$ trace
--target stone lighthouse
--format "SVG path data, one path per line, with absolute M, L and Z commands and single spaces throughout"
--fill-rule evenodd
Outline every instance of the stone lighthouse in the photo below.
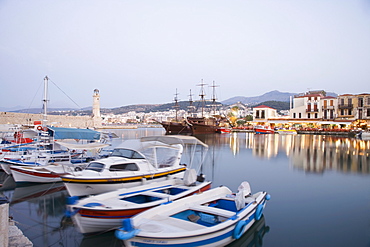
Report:
M 93 120 L 94 128 L 98 128 L 102 126 L 102 121 L 100 113 L 100 99 L 99 90 L 97 89 L 95 89 L 93 95 L 93 101 L 92 116 Z

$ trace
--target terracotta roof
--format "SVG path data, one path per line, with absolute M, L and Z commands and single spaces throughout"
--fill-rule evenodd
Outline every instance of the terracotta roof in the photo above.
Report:
M 265 105 L 259 105 L 261 106 L 253 107 L 254 108 L 265 108 L 274 109 L 275 111 L 275 109 Z

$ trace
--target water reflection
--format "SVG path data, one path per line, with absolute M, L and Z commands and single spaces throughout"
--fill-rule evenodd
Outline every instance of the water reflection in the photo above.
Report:
M 0 196 L 4 196 L 8 198 L 9 202 L 9 215 L 13 218 L 17 225 L 32 242 L 36 246 L 50 246 L 54 245 L 69 246 L 74 246 L 71 242 L 79 241 L 82 237 L 74 228 L 73 223 L 64 217 L 66 205 L 66 200 L 68 194 L 63 183 L 39 184 L 16 184 L 12 176 L 4 175 L 4 172 L 0 172 L 0 178 L 5 178 L 0 182 L 3 186 L 0 187 Z
M 223 145 L 228 145 L 233 155 L 235 156 L 244 149 L 251 150 L 253 156 L 264 159 L 271 159 L 281 155 L 285 155 L 290 158 L 292 167 L 303 170 L 307 172 L 322 173 L 326 170 L 335 170 L 344 172 L 370 174 L 370 141 L 353 138 L 317 135 L 256 135 L 252 133 L 233 133 L 219 137 L 215 137 L 215 135 L 204 135 L 199 138 L 209 145 L 215 147 Z
M 308 179 L 294 186 L 290 183 L 296 176 L 300 179 L 303 172 L 322 173 L 333 170 L 343 173 L 370 174 L 370 141 L 330 136 L 300 135 L 255 135 L 251 133 L 232 133 L 228 134 L 196 136 L 201 140 L 209 145 L 208 157 L 212 160 L 210 169 L 212 173 L 205 172 L 206 178 L 214 181 L 215 186 L 222 184 L 227 185 L 234 189 L 245 179 L 251 180 L 251 185 L 255 188 L 268 189 L 276 197 L 266 211 L 266 217 L 272 229 L 279 227 L 279 233 L 286 232 L 287 236 L 284 240 L 289 242 L 292 235 L 290 226 L 285 227 L 280 218 L 283 212 L 293 214 L 292 219 L 305 216 L 298 212 L 296 205 L 301 202 L 300 207 L 305 207 L 306 213 L 316 208 L 306 203 L 303 191 L 318 195 L 328 193 L 323 191 L 321 185 L 316 192 L 313 185 L 329 183 L 323 176 L 315 176 L 314 180 Z M 5 195 L 10 199 L 10 214 L 27 237 L 33 242 L 34 246 L 122 246 L 121 242 L 116 240 L 112 232 L 93 236 L 84 236 L 78 232 L 69 219 L 64 217 L 65 205 L 65 199 L 68 195 L 62 183 L 38 185 L 17 186 L 12 177 L 0 171 L 0 196 Z M 368 179 L 363 176 L 344 176 L 347 183 L 343 183 L 343 176 L 336 176 L 329 182 L 335 184 L 326 188 L 339 189 L 329 192 L 340 196 L 335 202 L 333 206 L 338 204 L 342 199 L 343 190 L 348 187 L 348 191 L 356 191 L 362 195 L 368 186 Z M 269 229 L 264 219 L 258 222 L 239 240 L 229 246 L 262 246 L 262 239 Z M 126 139 L 136 138 L 147 135 L 160 135 L 164 134 L 162 130 L 119 130 L 120 136 Z M 317 218 L 322 220 L 327 218 L 329 222 L 335 222 L 339 218 L 337 214 L 330 218 L 330 214 L 321 211 L 321 207 L 319 211 L 313 211 L 311 215 L 317 215 L 322 212 L 322 217 L 305 218 L 306 224 L 317 225 Z M 294 194 L 294 203 L 286 203 L 285 199 L 287 189 Z M 343 209 L 343 215 L 357 205 L 363 205 L 352 198 L 353 205 Z M 264 245 L 268 244 L 269 238 L 276 238 L 276 231 L 271 231 L 267 236 Z M 307 235 L 305 231 L 301 235 L 299 230 L 296 236 L 300 239 Z M 316 231 L 329 233 L 330 226 Z M 285 169 L 289 164 L 291 168 L 301 171 L 292 173 L 290 169 Z M 273 175 L 266 175 L 273 169 Z M 316 228 L 311 227 L 303 230 L 312 230 Z M 361 213 L 363 219 L 367 209 L 364 209 L 365 213 Z M 346 184 L 345 188 L 340 188 L 342 184 Z M 117 144 L 123 140 L 115 140 Z M 254 162 L 255 157 L 260 161 Z M 324 178 L 318 181 L 317 177 Z M 293 187 L 298 187 L 296 192 Z M 333 224 L 334 229 L 338 224 Z
M 245 233 L 242 235 L 240 239 L 236 240 L 227 246 L 228 247 L 241 247 L 254 246 L 256 247 L 263 246 L 263 238 L 265 234 L 269 232 L 270 228 L 270 227 L 265 225 L 265 219 L 263 215 L 260 220 L 254 223 L 250 229 Z

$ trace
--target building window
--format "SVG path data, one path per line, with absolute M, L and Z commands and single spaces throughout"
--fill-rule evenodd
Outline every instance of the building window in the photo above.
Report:
M 318 111 L 318 106 L 316 102 L 314 104 L 314 111 Z
M 315 117 L 317 120 L 318 117 L 318 113 L 315 113 Z
M 363 98 L 358 98 L 358 105 L 359 107 L 363 107 Z
M 259 110 L 257 110 L 256 113 L 256 118 L 259 118 Z
M 368 108 L 367 111 L 367 117 L 370 117 L 370 108 Z
M 265 118 L 265 110 L 261 110 L 261 118 Z
M 299 118 L 301 118 L 301 113 L 299 113 Z
M 311 114 L 309 112 L 307 116 L 309 117 L 307 118 L 311 118 Z
M 296 118 L 296 113 L 293 113 L 293 118 Z M 369 108 L 368 110 L 370 110 Z
M 341 109 L 340 113 L 343 117 L 344 113 L 344 111 L 345 110 Z
M 352 110 L 348 110 L 348 115 L 352 115 Z

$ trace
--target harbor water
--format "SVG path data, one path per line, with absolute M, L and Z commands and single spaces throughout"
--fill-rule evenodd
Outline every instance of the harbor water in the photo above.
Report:
M 241 132 L 237 133 L 218 134 L 198 136 L 199 139 L 209 145 L 208 151 L 204 150 L 199 154 L 204 161 L 201 171 L 212 182 L 213 187 L 224 185 L 235 191 L 241 182 L 248 181 L 253 192 L 266 191 L 271 195 L 261 220 L 255 223 L 251 229 L 240 239 L 232 243 L 231 246 L 263 246 L 267 247 L 278 246 L 347 246 L 366 247 L 370 246 L 370 141 L 344 137 L 316 135 L 281 135 L 275 134 L 263 135 Z M 9 213 L 17 225 L 35 246 L 122 246 L 121 242 L 115 238 L 113 232 L 85 236 L 77 231 L 70 218 L 65 216 L 67 192 L 62 183 L 17 185 L 11 177 L 0 171 L 0 196 L 5 196 L 10 200 Z M 155 135 L 165 135 L 161 128 L 138 128 L 140 129 L 110 130 L 120 137 L 112 140 L 112 148 L 123 140 Z

